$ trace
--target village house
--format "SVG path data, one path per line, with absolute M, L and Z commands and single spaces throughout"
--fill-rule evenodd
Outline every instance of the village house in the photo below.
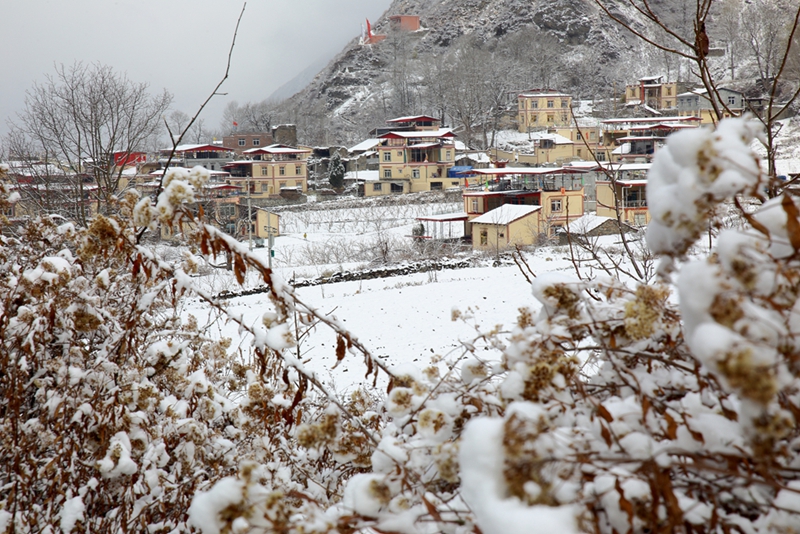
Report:
M 639 79 L 637 83 L 626 86 L 625 95 L 625 104 L 629 107 L 642 107 L 651 111 L 674 110 L 677 106 L 677 99 L 678 93 L 687 90 L 687 84 L 676 82 L 663 82 L 663 76 L 650 76 Z
M 170 164 L 171 167 L 177 166 L 190 168 L 199 165 L 211 171 L 221 170 L 224 164 L 234 159 L 236 151 L 232 148 L 211 144 L 184 144 L 176 146 Z M 159 163 L 161 166 L 166 165 L 173 150 L 172 148 L 165 148 L 160 151 Z
M 646 226 L 650 220 L 650 215 L 648 210 L 646 189 L 647 183 L 647 174 L 651 166 L 650 162 L 641 164 L 622 164 L 610 165 L 607 169 L 609 175 L 600 174 L 596 181 L 596 193 L 597 197 L 596 212 L 597 216 L 616 218 L 619 210 L 619 221 L 635 226 Z
M 518 95 L 518 129 L 522 133 L 537 129 L 569 126 L 572 121 L 571 111 L 572 99 L 570 95 L 548 90 L 532 90 Z
M 582 216 L 585 211 L 585 193 L 582 176 L 586 171 L 580 169 L 564 168 L 507 168 L 477 169 L 473 170 L 480 178 L 488 180 L 482 190 L 468 190 L 463 193 L 464 208 L 467 218 L 467 234 L 473 233 L 470 226 L 475 219 L 501 206 L 508 204 L 517 205 L 540 206 L 542 210 L 536 211 L 539 222 L 537 227 L 542 234 L 551 235 L 559 228 Z
M 682 117 L 700 117 L 702 124 L 711 124 L 716 122 L 716 113 L 712 104 L 712 100 L 720 104 L 719 106 L 723 111 L 724 117 L 739 116 L 744 112 L 747 107 L 747 101 L 744 94 L 741 92 L 725 88 L 719 88 L 719 101 L 716 96 L 709 97 L 706 89 L 699 89 L 686 92 L 678 95 L 678 114 Z M 722 104 L 726 104 L 727 110 L 724 110 Z
M 231 174 L 230 183 L 238 187 L 252 199 L 256 200 L 279 196 L 283 189 L 292 188 L 300 193 L 304 193 L 308 190 L 307 178 L 308 174 L 307 161 L 311 152 L 311 148 L 300 148 L 277 144 L 266 147 L 252 148 L 244 151 L 242 155 L 250 159 L 229 162 L 223 168 Z
M 448 177 L 448 170 L 454 166 L 456 151 L 454 141 L 455 135 L 450 128 L 441 128 L 439 119 L 424 115 L 395 118 L 387 122 L 400 128 L 378 135 L 379 143 L 375 148 L 379 155 L 379 173 L 378 180 L 364 182 L 363 196 L 371 196 L 441 190 L 461 186 L 460 178 Z
M 504 204 L 472 220 L 471 229 L 473 248 L 480 250 L 491 250 L 500 251 L 516 245 L 523 246 L 535 244 L 543 232 L 541 212 L 543 206 L 531 205 L 524 205 Z
M 614 162 L 633 162 L 642 163 L 651 161 L 656 151 L 663 146 L 667 136 L 672 133 L 684 129 L 698 127 L 701 119 L 695 116 L 679 117 L 618 118 L 602 120 L 603 146 L 613 148 L 610 160 Z
M 492 148 L 488 150 L 489 155 L 496 161 L 507 161 L 522 165 L 560 165 L 580 158 L 576 158 L 576 142 L 558 133 L 553 130 L 529 132 L 528 137 L 529 144 L 533 146 L 527 150 L 521 149 L 511 151 L 498 148 Z
M 274 144 L 272 132 L 237 132 L 223 137 L 222 145 L 232 147 L 237 156 L 241 156 L 244 151 L 253 148 L 264 147 Z

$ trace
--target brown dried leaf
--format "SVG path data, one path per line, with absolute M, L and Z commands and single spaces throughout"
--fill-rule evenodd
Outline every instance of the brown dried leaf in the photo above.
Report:
M 633 526 L 634 510 L 633 506 L 630 501 L 625 498 L 623 489 L 622 488 L 619 479 L 615 480 L 615 488 L 619 495 L 619 501 L 620 507 L 628 516 L 630 525 Z
M 800 221 L 797 220 L 800 215 L 797 207 L 792 199 L 788 194 L 784 194 L 782 200 L 782 206 L 787 216 L 787 231 L 790 242 L 794 250 L 796 251 L 800 250 Z
M 426 499 L 423 494 L 422 500 L 428 513 L 437 521 L 441 522 L 442 518 L 435 506 Z
M 674 419 L 667 413 L 665 413 L 664 416 L 667 423 L 667 427 L 666 432 L 668 437 L 673 440 L 677 439 L 677 425 Z
M 608 422 L 613 422 L 613 417 L 607 409 L 601 404 L 599 404 L 597 408 L 598 415 L 604 419 Z
M 610 432 L 606 425 L 601 424 L 600 423 L 601 429 L 601 435 L 609 448 L 612 446 L 612 440 Z
M 336 362 L 333 368 L 335 369 L 344 358 L 346 353 L 345 341 L 342 335 L 337 335 L 336 354 Z

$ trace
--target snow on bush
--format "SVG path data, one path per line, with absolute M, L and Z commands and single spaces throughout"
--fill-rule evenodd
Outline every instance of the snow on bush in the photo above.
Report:
M 428 366 L 389 368 L 337 320 L 300 301 L 248 248 L 198 218 L 189 205 L 204 182 L 203 171 L 170 174 L 156 206 L 126 194 L 116 215 L 96 216 L 86 228 L 35 218 L 16 236 L 0 236 L 0 481 L 0 531 L 298 532 L 506 533 L 539 530 L 566 532 L 792 532 L 800 522 L 797 417 L 800 412 L 800 298 L 800 210 L 790 196 L 768 200 L 754 213 L 742 213 L 743 228 L 723 232 L 709 257 L 691 258 L 688 251 L 713 220 L 716 205 L 760 188 L 757 160 L 747 145 L 757 133 L 745 120 L 723 121 L 717 129 L 677 135 L 655 158 L 651 195 L 655 219 L 647 240 L 669 261 L 662 280 L 642 285 L 615 279 L 542 275 L 533 282 L 531 306 L 520 310 L 513 331 L 481 330 L 452 358 L 435 357 Z M 250 270 L 270 289 L 261 321 L 248 321 L 196 284 L 193 261 L 166 262 L 139 241 L 141 231 L 161 224 L 180 226 L 194 251 L 210 259 L 229 256 L 234 277 L 241 283 Z M 304 367 L 300 346 L 322 329 L 335 333 L 335 362 L 359 358 L 368 366 L 364 386 L 343 396 Z M 215 316 L 238 325 L 241 340 L 218 339 L 183 308 L 187 298 L 203 302 Z

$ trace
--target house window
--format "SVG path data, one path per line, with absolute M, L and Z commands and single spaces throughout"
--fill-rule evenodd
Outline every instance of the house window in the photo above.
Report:
M 280 166 L 279 169 L 279 175 L 284 176 L 285 174 L 285 166 Z
M 386 162 L 391 162 L 391 152 L 389 151 L 385 151 L 383 154 L 383 161 Z
M 380 183 L 374 183 L 373 186 L 373 191 L 378 192 L 380 192 L 382 189 L 382 184 Z
M 568 106 L 568 101 L 566 100 L 561 100 L 561 107 L 563 108 L 567 108 Z
M 480 232 L 480 244 L 483 245 L 487 245 L 488 243 L 488 233 L 486 229 L 482 229 Z
M 442 190 L 443 188 L 442 186 L 442 182 L 431 182 L 430 185 L 430 189 L 431 191 Z
M 412 177 L 415 178 L 420 178 L 420 171 L 418 168 L 414 168 L 412 171 Z
M 645 213 L 637 212 L 638 213 L 634 213 L 634 224 L 638 226 L 645 226 L 647 223 L 646 219 L 646 215 Z
M 253 146 L 260 146 L 260 139 L 253 139 L 252 142 Z
M 533 115 L 531 118 L 531 123 L 537 123 L 538 119 L 538 117 L 537 115 Z
M 472 211 L 473 213 L 477 213 L 478 211 L 478 201 L 477 199 L 473 199 L 472 202 Z
M 552 100 L 548 100 L 547 103 L 547 107 L 550 108 L 554 108 L 554 101 Z
M 261 167 L 261 175 L 263 176 L 267 176 L 268 174 L 268 168 L 266 167 Z
M 451 157 L 451 153 L 448 149 L 448 151 L 446 151 L 446 161 L 450 161 Z
M 499 232 L 498 235 L 500 238 L 504 238 L 505 237 L 504 232 Z
M 535 100 L 531 102 L 531 108 L 536 109 L 538 109 L 538 102 L 539 101 Z
M 671 96 L 671 87 L 667 87 L 666 90 L 666 96 Z
M 580 149 L 577 149 L 576 154 L 578 158 L 582 158 L 582 149 L 578 148 Z
M 391 170 L 390 168 L 386 168 L 385 170 L 384 168 L 383 177 L 386 178 L 391 178 L 392 176 Z
M 404 156 L 403 155 L 403 151 L 398 150 L 397 152 L 397 156 L 400 157 Z
M 562 200 L 560 199 L 552 199 L 551 202 L 551 212 L 560 212 L 562 209 Z
M 298 175 L 302 174 L 302 166 L 300 165 L 296 165 L 295 168 L 295 174 Z
M 562 114 L 561 117 L 562 122 L 564 122 L 564 123 L 568 121 L 568 115 L 566 114 Z
M 241 138 L 239 139 L 238 140 L 238 145 L 241 146 L 246 146 L 246 139 L 242 138 Z
M 728 96 L 727 101 L 728 99 L 728 105 L 735 105 L 736 101 L 736 100 L 735 96 Z
M 548 115 L 547 116 L 547 122 L 549 123 L 553 123 L 554 121 L 554 115 L 550 114 Z
M 451 181 L 451 185 L 454 186 L 458 186 L 461 184 L 457 181 Z
M 576 139 L 578 140 L 582 140 L 582 135 L 580 131 L 579 130 L 576 134 Z

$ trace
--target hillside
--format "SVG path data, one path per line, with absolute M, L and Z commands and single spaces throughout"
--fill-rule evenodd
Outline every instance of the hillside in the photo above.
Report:
M 650 67 L 646 62 L 633 69 L 618 69 L 621 59 L 629 56 L 640 45 L 611 21 L 607 20 L 591 0 L 526 1 L 522 0 L 396 0 L 380 20 L 373 22 L 374 33 L 387 35 L 387 39 L 379 44 L 363 46 L 357 37 L 319 73 L 310 84 L 283 104 L 286 119 L 298 124 L 310 143 L 349 143 L 365 137 L 369 129 L 382 124 L 386 118 L 417 112 L 448 114 L 452 112 L 441 102 L 443 95 L 453 95 L 453 100 L 462 101 L 453 85 L 467 75 L 473 84 L 492 83 L 490 98 L 505 100 L 513 92 L 534 87 L 557 87 L 585 98 L 602 97 L 609 87 L 621 88 L 632 75 L 646 74 Z M 420 15 L 422 29 L 412 33 L 392 32 L 388 17 L 397 14 Z
M 433 114 L 458 130 L 461 140 L 476 148 L 487 148 L 496 131 L 513 127 L 517 92 L 533 88 L 552 88 L 598 103 L 594 108 L 609 117 L 614 108 L 599 105 L 623 94 L 625 86 L 644 76 L 662 75 L 671 80 L 698 83 L 692 64 L 644 43 L 609 18 L 593 0 L 395 0 L 380 19 L 372 22 L 374 34 L 386 36 L 382 42 L 365 45 L 356 37 L 304 88 L 285 101 L 275 113 L 279 120 L 297 124 L 302 143 L 326 145 L 350 145 L 367 137 L 371 129 L 385 124 L 385 119 L 415 113 Z M 752 96 L 764 93 L 758 77 L 768 80 L 775 71 L 776 50 L 747 42 L 750 34 L 759 42 L 786 29 L 778 23 L 782 0 L 763 0 L 745 5 L 736 0 L 722 0 L 715 4 L 709 20 L 710 45 L 720 53 L 708 60 L 717 80 Z M 693 5 L 687 0 L 653 0 L 650 5 L 671 31 L 693 37 Z M 613 13 L 652 38 L 664 41 L 632 6 L 617 0 L 606 0 Z M 419 15 L 422 28 L 412 32 L 394 30 L 389 18 L 394 15 Z M 770 39 L 772 48 L 780 40 Z M 753 54 L 763 54 L 759 62 Z

